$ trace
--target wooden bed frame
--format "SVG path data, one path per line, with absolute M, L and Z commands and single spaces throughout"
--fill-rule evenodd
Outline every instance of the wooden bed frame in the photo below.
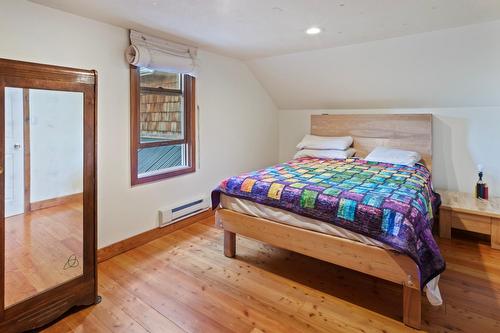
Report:
M 419 329 L 421 324 L 421 307 L 420 272 L 415 262 L 408 256 L 397 252 L 330 235 L 308 230 L 248 215 L 222 208 L 216 211 L 216 220 L 224 230 L 224 256 L 234 257 L 236 250 L 236 234 L 258 240 L 282 248 L 296 252 L 393 282 L 403 286 L 403 322 L 408 326 Z M 431 170 L 432 162 L 432 115 L 426 114 L 419 115 L 409 114 L 407 115 L 312 115 L 311 120 L 311 133 L 315 135 L 328 136 L 340 136 L 349 135 L 354 138 L 354 146 L 357 150 L 357 156 L 364 156 L 376 146 L 387 146 L 403 148 L 420 152 L 427 167 Z

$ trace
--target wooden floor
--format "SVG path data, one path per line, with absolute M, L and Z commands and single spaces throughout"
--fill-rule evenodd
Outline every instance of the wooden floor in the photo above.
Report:
M 83 247 L 83 222 L 82 203 L 80 199 L 50 208 L 36 210 L 31 212 L 10 217 L 5 220 L 5 259 L 5 304 L 8 306 L 48 289 L 82 274 L 82 264 L 75 267 L 64 269 L 65 264 L 73 253 L 81 260 Z
M 396 285 L 294 253 L 274 248 L 248 239 L 238 238 L 236 259 L 225 258 L 222 253 L 222 231 L 212 226 L 212 217 L 113 258 L 99 265 L 99 286 L 102 303 L 73 314 L 46 329 L 46 332 L 250 332 L 414 332 L 402 324 L 402 289 Z M 440 247 L 447 260 L 448 268 L 441 278 L 440 285 L 445 302 L 442 307 L 434 308 L 423 298 L 423 330 L 431 332 L 500 332 L 500 251 L 491 250 L 487 244 L 461 240 L 439 240 Z

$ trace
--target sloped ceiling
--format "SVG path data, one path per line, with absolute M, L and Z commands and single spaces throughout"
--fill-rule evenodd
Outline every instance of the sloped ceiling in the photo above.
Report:
M 308 50 L 334 47 L 425 32 L 500 19 L 500 1 L 496 0 L 180 0 L 32 0 L 34 2 L 83 16 L 92 18 L 127 28 L 131 28 L 195 44 L 204 48 L 242 59 L 253 59 L 266 56 L 272 56 Z M 308 36 L 303 32 L 312 25 L 321 27 L 325 32 L 315 36 Z
M 488 23 L 361 44 L 259 59 L 249 62 L 250 67 L 281 109 L 333 109 L 455 107 L 500 106 L 500 21 Z

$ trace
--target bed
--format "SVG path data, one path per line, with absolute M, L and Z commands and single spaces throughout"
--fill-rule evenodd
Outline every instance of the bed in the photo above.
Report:
M 436 278 L 445 268 L 445 263 L 432 236 L 432 225 L 439 202 L 439 196 L 432 189 L 431 178 L 432 156 L 432 115 L 314 115 L 311 119 L 311 134 L 323 136 L 353 136 L 357 156 L 364 156 L 376 146 L 388 146 L 417 151 L 422 155 L 422 163 L 411 167 L 375 162 L 368 162 L 360 158 L 334 160 L 305 157 L 227 179 L 212 194 L 213 205 L 218 208 L 216 212 L 216 221 L 224 230 L 224 255 L 234 257 L 236 249 L 236 234 L 248 237 L 358 271 L 399 284 L 403 286 L 403 320 L 406 325 L 420 329 L 421 317 L 421 292 L 430 282 L 435 285 Z

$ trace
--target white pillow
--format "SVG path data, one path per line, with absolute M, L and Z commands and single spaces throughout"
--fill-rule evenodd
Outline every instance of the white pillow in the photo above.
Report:
M 339 137 L 326 137 L 311 135 L 307 134 L 309 135 L 305 135 L 301 142 L 297 145 L 297 149 L 328 149 L 345 150 L 351 146 L 353 142 L 353 138 L 351 136 Z
M 421 155 L 417 152 L 398 149 L 382 147 L 377 147 L 364 159 L 368 161 L 396 164 L 409 166 L 413 166 L 421 160 Z
M 294 159 L 304 157 L 324 158 L 327 159 L 346 159 L 353 156 L 356 151 L 354 148 L 351 148 L 346 150 L 322 150 L 304 149 L 299 151 L 295 154 Z

